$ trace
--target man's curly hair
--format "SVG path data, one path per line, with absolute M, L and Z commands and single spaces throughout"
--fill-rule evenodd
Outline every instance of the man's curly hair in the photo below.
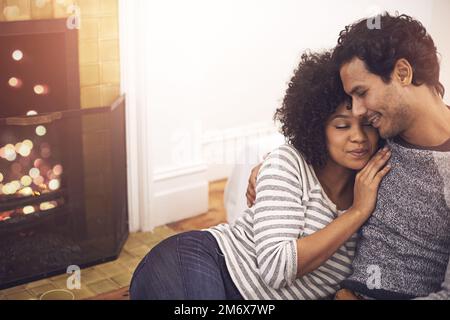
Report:
M 303 53 L 300 63 L 290 82 L 281 107 L 276 111 L 274 119 L 282 124 L 281 131 L 289 143 L 293 145 L 304 157 L 309 164 L 318 167 L 323 167 L 329 158 L 325 132 L 326 123 L 329 118 L 343 102 L 350 104 L 350 98 L 345 94 L 337 67 L 331 60 L 331 52 L 313 53 Z
M 421 23 L 408 15 L 391 15 L 386 12 L 383 14 L 375 17 L 364 19 L 346 27 L 340 34 L 333 56 L 333 60 L 340 67 L 356 57 L 364 61 L 368 71 L 381 77 L 385 83 L 390 83 L 392 73 L 398 60 L 404 58 L 411 64 L 413 71 L 413 84 L 417 86 L 424 84 L 436 90 L 442 98 L 445 92 L 443 85 L 439 82 L 440 68 L 437 50 L 432 38 Z M 379 26 L 372 26 L 375 19 L 379 19 Z

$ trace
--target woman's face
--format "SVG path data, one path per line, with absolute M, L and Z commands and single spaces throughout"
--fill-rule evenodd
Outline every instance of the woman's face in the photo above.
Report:
M 368 162 L 374 153 L 377 151 L 379 138 L 378 131 L 370 125 L 366 118 L 353 117 L 352 111 L 347 109 L 347 104 L 341 104 L 333 115 L 328 120 L 326 126 L 326 135 L 328 151 L 330 156 L 333 161 L 342 166 L 354 170 L 361 170 Z

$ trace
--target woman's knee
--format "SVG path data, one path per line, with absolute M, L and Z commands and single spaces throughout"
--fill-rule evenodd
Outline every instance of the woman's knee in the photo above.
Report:
M 164 240 L 153 248 L 144 258 L 137 267 L 133 275 L 130 287 L 130 293 L 131 299 L 167 299 L 165 298 L 175 299 L 180 296 L 180 289 L 183 294 L 182 282 L 180 270 L 180 265 L 177 248 L 180 235 L 176 235 Z

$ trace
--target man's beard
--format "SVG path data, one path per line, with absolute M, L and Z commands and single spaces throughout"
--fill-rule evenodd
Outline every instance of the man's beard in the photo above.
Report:
M 383 131 L 379 130 L 380 136 L 384 139 L 388 139 L 393 138 L 399 135 L 405 131 L 408 127 L 410 117 L 409 110 L 408 106 L 404 105 L 401 105 L 395 109 L 394 112 L 388 114 L 384 113 L 382 115 L 382 119 L 385 123 L 383 127 L 384 129 Z M 389 110 L 389 108 L 385 108 L 385 110 Z

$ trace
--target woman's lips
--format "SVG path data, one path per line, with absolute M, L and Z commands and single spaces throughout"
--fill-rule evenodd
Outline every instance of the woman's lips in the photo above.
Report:
M 349 154 L 350 154 L 354 157 L 358 159 L 363 158 L 365 158 L 369 152 L 369 150 L 367 149 L 358 149 L 356 150 L 350 151 Z

